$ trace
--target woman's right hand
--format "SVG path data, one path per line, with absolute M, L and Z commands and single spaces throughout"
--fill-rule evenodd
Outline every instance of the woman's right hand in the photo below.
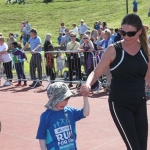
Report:
M 88 97 L 89 96 L 91 89 L 91 87 L 86 85 L 87 84 L 83 85 L 82 85 L 80 89 L 81 94 L 83 95 L 81 96 Z

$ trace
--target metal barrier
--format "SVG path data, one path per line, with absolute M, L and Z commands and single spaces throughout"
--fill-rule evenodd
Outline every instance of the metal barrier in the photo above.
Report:
M 37 84 L 38 84 L 42 85 L 42 81 L 48 81 L 49 83 L 47 87 L 50 86 L 51 83 L 56 82 L 61 82 L 70 83 L 69 85 L 73 84 L 71 83 L 75 83 L 77 84 L 76 88 L 79 89 L 82 83 L 85 83 L 87 76 L 91 73 L 89 72 L 93 71 L 96 66 L 98 62 L 97 57 L 97 52 L 93 52 L 89 53 L 90 52 L 84 52 L 84 56 L 81 52 L 78 51 L 68 50 L 67 51 L 61 50 L 53 50 L 55 51 L 51 51 L 40 54 L 38 53 L 30 55 L 32 54 L 29 52 L 25 52 L 26 56 L 27 54 L 29 59 L 30 57 L 30 62 L 26 62 L 25 60 L 21 62 L 14 63 L 13 67 L 9 68 L 7 65 L 5 68 L 5 73 L 4 75 L 4 71 L 1 71 L 1 76 L 0 79 L 3 77 L 6 81 L 7 82 L 11 83 L 12 80 L 20 82 L 22 81 L 26 82 L 27 81 L 33 81 L 35 85 L 31 88 L 35 88 Z M 102 85 L 101 81 L 99 79 L 98 81 L 98 85 L 97 92 L 101 89 Z M 88 65 L 89 61 L 92 65 L 90 69 Z M 56 57 L 56 55 L 60 55 L 62 52 L 62 56 Z M 11 72 L 13 77 L 11 78 L 10 79 L 11 75 Z M 4 70 L 2 68 L 4 67 L 1 67 L 1 70 Z M 13 61 L 15 61 L 14 59 L 13 57 Z

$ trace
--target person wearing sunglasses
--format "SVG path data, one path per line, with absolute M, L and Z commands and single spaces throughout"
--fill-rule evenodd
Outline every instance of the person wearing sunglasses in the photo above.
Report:
M 88 96 L 92 85 L 102 75 L 106 69 L 110 66 L 110 69 L 112 76 L 108 101 L 109 101 L 109 107 L 111 115 L 116 126 L 119 131 L 122 138 L 128 150 L 147 150 L 148 128 L 147 111 L 145 89 L 145 84 L 148 88 L 150 85 L 150 64 L 149 59 L 148 44 L 147 35 L 145 29 L 139 16 L 134 14 L 128 14 L 122 20 L 120 33 L 123 39 L 119 42 L 115 43 L 107 48 L 100 62 L 97 66 L 95 70 L 90 74 L 85 85 L 81 87 L 81 92 L 83 96 Z
M 79 52 L 84 52 L 84 69 L 87 76 L 90 74 L 90 69 L 91 71 L 90 65 L 90 63 L 88 67 L 88 63 L 89 53 L 90 52 L 94 51 L 94 46 L 91 40 L 90 39 L 89 35 L 85 34 L 84 34 L 82 39 L 83 39 L 84 42 L 78 49 Z
M 74 87 L 73 86 L 71 81 L 73 80 L 73 70 L 77 71 L 76 72 L 76 75 L 77 79 L 81 81 L 82 80 L 81 73 L 81 67 L 80 60 L 80 56 L 79 54 L 74 52 L 75 53 L 69 53 L 71 52 L 67 53 L 67 58 L 69 65 L 69 78 L 70 84 L 68 85 L 69 89 L 70 87 Z M 79 49 L 80 43 L 76 41 L 75 42 L 76 37 L 76 33 L 72 32 L 70 34 L 71 43 L 70 41 L 67 45 L 67 50 L 72 51 L 77 51 L 78 47 Z M 81 86 L 80 84 L 79 86 Z

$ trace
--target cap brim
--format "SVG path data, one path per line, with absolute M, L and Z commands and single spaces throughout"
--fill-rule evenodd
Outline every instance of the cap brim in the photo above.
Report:
M 67 92 L 60 97 L 59 96 L 59 100 L 58 97 L 56 100 L 55 97 L 53 99 L 48 101 L 45 106 L 47 109 L 54 109 L 55 105 L 60 102 L 70 97 L 75 95 L 76 93 L 76 92 L 72 90 L 68 90 Z

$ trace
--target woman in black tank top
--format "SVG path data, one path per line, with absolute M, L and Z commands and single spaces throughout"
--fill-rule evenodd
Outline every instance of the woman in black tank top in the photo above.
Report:
M 150 86 L 150 66 L 148 50 L 148 46 L 147 35 L 144 27 L 141 20 L 137 15 L 133 14 L 129 14 L 124 17 L 121 24 L 121 28 L 120 33 L 123 39 L 123 40 L 108 47 L 103 56 L 101 61 L 96 68 L 90 75 L 87 80 L 86 85 L 81 87 L 81 92 L 83 96 L 88 96 L 91 86 L 103 73 L 108 66 L 110 66 L 110 70 L 112 75 L 109 97 L 109 104 L 110 112 L 118 130 L 119 130 L 121 136 L 125 143 L 128 150 L 147 150 L 148 127 L 147 112 L 145 90 L 145 85 Z

